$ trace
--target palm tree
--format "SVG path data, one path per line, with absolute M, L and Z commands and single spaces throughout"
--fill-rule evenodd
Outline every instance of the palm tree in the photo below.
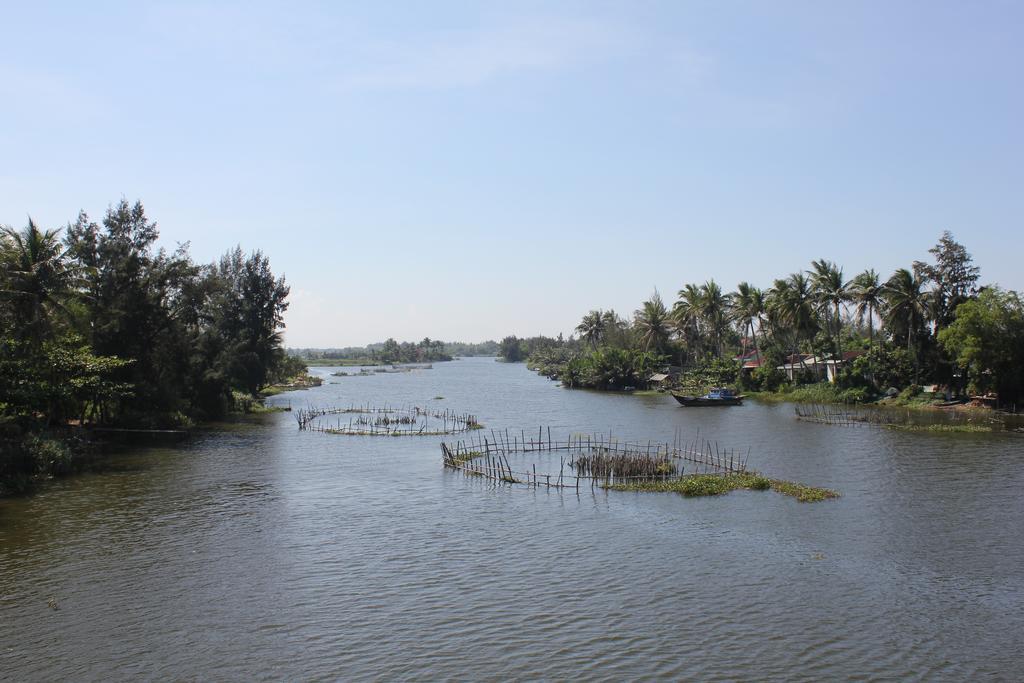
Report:
M 58 238 L 59 230 L 41 231 L 30 218 L 27 226 L 20 233 L 7 226 L 0 229 L 0 295 L 12 301 L 13 322 L 21 335 L 37 344 L 50 328 L 53 311 L 66 312 L 65 305 L 81 285 L 81 267 L 74 264 Z
M 874 317 L 883 303 L 883 288 L 878 273 L 873 269 L 868 269 L 856 276 L 851 282 L 850 290 L 852 302 L 856 305 L 855 312 L 857 316 L 858 324 L 862 324 L 866 317 L 869 329 L 869 349 L 873 344 Z
M 670 334 L 670 318 L 669 313 L 662 300 L 659 293 L 655 291 L 651 298 L 643 303 L 643 307 L 634 313 L 634 323 L 639 335 L 639 340 L 643 347 L 644 351 L 654 350 L 658 353 L 662 353 L 668 341 Z
M 605 331 L 605 318 L 601 310 L 592 310 L 583 317 L 580 324 L 576 326 L 575 330 L 580 334 L 581 338 L 585 339 L 590 342 L 595 350 Z
M 708 333 L 713 341 L 716 356 L 720 357 L 722 353 L 723 339 L 728 323 L 731 304 L 729 296 L 724 294 L 720 286 L 713 279 L 708 281 L 701 287 L 700 304 L 700 314 Z
M 915 367 L 915 384 L 919 374 L 919 358 L 914 342 L 920 331 L 928 319 L 929 313 L 932 309 L 931 293 L 923 289 L 927 279 L 920 270 L 915 268 L 913 272 L 905 268 L 899 268 L 884 285 L 883 292 L 885 303 L 884 324 L 894 334 L 905 333 L 907 340 L 907 351 L 913 356 Z
M 607 344 L 622 347 L 628 345 L 627 333 L 628 331 L 628 322 L 619 317 L 613 308 L 602 313 L 602 341 Z
M 776 279 L 766 301 L 769 314 L 776 325 L 788 330 L 793 342 L 792 347 L 794 353 L 798 353 L 801 339 L 812 339 L 818 328 L 818 323 L 815 315 L 814 302 L 809 281 L 803 273 L 797 272 L 784 279 Z M 804 366 L 802 355 L 799 362 Z
M 821 259 L 812 262 L 812 270 L 807 272 L 810 276 L 812 291 L 816 302 L 825 317 L 831 324 L 826 326 L 833 343 L 833 349 L 836 354 L 836 360 L 841 360 L 842 355 L 840 307 L 849 300 L 848 283 L 844 282 L 842 268 L 827 260 Z
M 694 284 L 688 284 L 678 291 L 678 299 L 673 306 L 671 317 L 672 323 L 691 355 L 697 355 L 700 350 L 703 298 L 701 288 Z
M 749 332 L 759 361 L 761 354 L 757 339 L 757 333 L 755 329 L 755 322 L 758 329 L 762 329 L 762 317 L 765 312 L 765 296 L 762 291 L 746 282 L 741 282 L 738 286 L 736 291 L 731 295 L 733 320 L 741 324 L 745 335 Z

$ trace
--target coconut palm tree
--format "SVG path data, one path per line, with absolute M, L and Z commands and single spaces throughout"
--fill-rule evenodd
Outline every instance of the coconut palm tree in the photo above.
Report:
M 812 339 L 819 327 L 815 312 L 814 301 L 809 280 L 802 272 L 791 274 L 787 279 L 777 279 L 768 294 L 766 302 L 769 315 L 777 327 L 787 330 L 792 341 L 791 347 L 794 353 L 799 353 L 800 342 L 805 339 Z M 801 366 L 805 366 L 803 358 L 800 357 Z
M 634 324 L 637 330 L 640 342 L 645 352 L 653 350 L 658 353 L 663 353 L 670 335 L 670 315 L 659 294 L 656 290 L 651 298 L 643 303 L 642 308 L 636 311 L 634 315 Z
M 724 293 L 719 285 L 713 279 L 708 281 L 701 287 L 700 302 L 700 314 L 707 332 L 711 338 L 716 356 L 720 357 L 722 353 L 723 339 L 729 320 L 729 315 L 731 306 L 730 297 Z
M 855 313 L 859 324 L 863 324 L 866 317 L 869 330 L 869 349 L 873 344 L 874 316 L 883 304 L 883 287 L 878 274 L 874 269 L 868 269 L 858 275 L 851 281 L 850 292 L 852 301 L 855 305 Z
M 745 335 L 748 334 L 753 343 L 754 349 L 760 360 L 761 354 L 757 339 L 756 325 L 758 330 L 762 330 L 762 320 L 765 313 L 765 296 L 763 291 L 745 282 L 741 282 L 737 287 L 737 291 L 731 294 L 732 308 L 732 317 L 734 321 L 741 324 Z
M 678 335 L 692 356 L 698 355 L 701 350 L 702 319 L 703 295 L 700 287 L 692 283 L 686 285 L 677 293 L 678 299 L 673 306 L 671 316 L 673 325 Z
M 919 359 L 915 341 L 928 319 L 932 306 L 932 294 L 924 289 L 927 279 L 921 271 L 915 268 L 913 272 L 905 268 L 899 268 L 889 279 L 883 287 L 883 297 L 885 301 L 885 309 L 883 320 L 886 326 L 894 336 L 904 334 L 906 335 L 908 353 L 913 357 L 915 366 L 915 384 L 919 374 Z
M 831 338 L 836 360 L 841 360 L 842 356 L 841 329 L 842 324 L 840 312 L 841 306 L 850 300 L 848 285 L 844 280 L 842 268 L 831 262 L 824 259 L 812 261 L 812 270 L 808 272 L 815 301 L 827 322 L 826 329 Z
M 602 313 L 602 325 L 601 340 L 606 344 L 622 347 L 628 346 L 629 342 L 628 336 L 629 328 L 628 322 L 622 319 L 613 309 L 610 309 Z
M 580 324 L 576 326 L 575 331 L 580 334 L 580 337 L 590 342 L 593 348 L 596 349 L 603 336 L 606 321 L 603 313 L 599 310 L 592 310 L 583 317 Z
M 20 232 L 5 226 L 0 231 L 0 296 L 11 301 L 13 321 L 19 334 L 35 343 L 40 342 L 46 332 L 51 328 L 54 311 L 66 312 L 65 305 L 82 285 L 81 268 L 72 261 L 58 238 L 59 230 L 41 231 L 30 217 L 27 227 Z

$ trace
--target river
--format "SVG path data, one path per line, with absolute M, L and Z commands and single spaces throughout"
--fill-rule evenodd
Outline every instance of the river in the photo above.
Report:
M 1019 640 L 1024 632 L 1024 437 L 1018 434 L 907 433 L 871 427 L 837 427 L 796 421 L 792 406 L 749 403 L 739 408 L 686 409 L 664 396 L 634 396 L 566 390 L 518 365 L 474 357 L 404 374 L 332 378 L 333 368 L 313 369 L 327 381 L 319 388 L 275 396 L 270 402 L 299 406 L 359 403 L 426 405 L 475 413 L 488 428 L 530 431 L 547 425 L 557 434 L 600 432 L 647 441 L 699 433 L 750 455 L 750 466 L 773 476 L 836 489 L 842 498 L 808 505 L 772 492 L 739 491 L 713 498 L 498 485 L 441 468 L 440 437 L 358 437 L 299 432 L 292 413 L 266 414 L 255 424 L 203 431 L 179 448 L 141 448 L 113 456 L 96 472 L 56 481 L 34 496 L 0 501 L 0 677 L 7 680 L 208 679 L 590 679 L 815 680 L 841 678 L 912 680 L 1018 679 L 1024 666 Z

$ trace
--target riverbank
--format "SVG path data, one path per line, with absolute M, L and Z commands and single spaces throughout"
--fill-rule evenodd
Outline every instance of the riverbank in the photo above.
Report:
M 833 405 L 854 405 L 871 408 L 895 408 L 926 412 L 946 413 L 955 412 L 979 416 L 994 415 L 1014 415 L 970 402 L 950 402 L 940 398 L 934 398 L 919 392 L 905 391 L 893 397 L 875 397 L 860 389 L 842 389 L 828 383 L 818 383 L 793 387 L 778 391 L 736 390 L 746 398 L 770 404 L 775 403 L 787 403 Z M 633 396 L 652 396 L 661 394 L 670 395 L 673 390 L 680 391 L 682 389 L 643 389 L 630 392 Z M 701 390 L 690 390 L 689 393 L 701 393 Z
M 321 386 L 323 382 L 322 378 L 307 373 L 290 379 L 285 382 L 270 385 L 260 390 L 256 398 L 260 400 L 282 393 L 290 391 L 304 390 L 315 387 Z
M 321 385 L 321 378 L 306 374 L 285 382 L 268 386 L 254 397 L 238 392 L 232 395 L 231 409 L 223 417 L 211 420 L 194 421 L 181 414 L 171 418 L 153 416 L 154 421 L 161 422 L 160 428 L 105 427 L 93 428 L 70 424 L 27 432 L 12 421 L 0 425 L 0 498 L 25 495 L 35 492 L 48 481 L 89 471 L 97 466 L 105 454 L 125 444 L 138 445 L 159 445 L 186 440 L 193 431 L 251 424 L 253 418 L 265 414 L 288 411 L 291 407 L 266 405 L 264 399 L 284 392 L 302 390 Z M 173 419 L 173 423 L 162 424 L 165 419 Z
M 861 389 L 842 389 L 828 382 L 798 386 L 779 391 L 743 391 L 746 397 L 766 403 L 810 403 L 828 405 L 856 405 L 865 407 L 894 408 L 925 411 L 954 412 L 974 413 L 980 415 L 1003 414 L 1012 415 L 970 402 L 951 402 L 911 389 L 906 390 L 894 396 L 877 397 Z

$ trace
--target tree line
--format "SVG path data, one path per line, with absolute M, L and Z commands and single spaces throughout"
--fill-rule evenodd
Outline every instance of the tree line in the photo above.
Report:
M 834 383 L 856 400 L 867 400 L 892 387 L 913 392 L 923 384 L 939 384 L 953 394 L 995 393 L 1004 406 L 1017 404 L 1024 388 L 1024 311 L 1019 294 L 991 285 L 979 287 L 980 271 L 967 251 L 947 230 L 929 251 L 931 258 L 897 270 L 884 280 L 873 268 L 847 278 L 842 267 L 825 259 L 813 261 L 808 268 L 777 279 L 765 290 L 744 281 L 728 292 L 713 280 L 683 285 L 671 306 L 656 292 L 626 320 L 613 311 L 593 310 L 584 315 L 570 340 L 535 339 L 530 349 L 513 336 L 501 342 L 506 360 L 527 359 L 531 366 L 570 385 L 614 389 L 645 385 L 651 366 L 677 365 L 690 373 L 740 383 L 750 389 L 775 390 L 786 384 L 820 382 L 829 363 L 839 368 Z M 739 372 L 744 361 L 757 367 L 750 374 Z
M 20 231 L 4 225 L 0 231 L 0 418 L 7 469 L 30 434 L 72 423 L 151 427 L 168 427 L 192 420 L 219 418 L 231 409 L 238 392 L 252 396 L 269 384 L 305 369 L 301 361 L 287 359 L 280 344 L 289 289 L 283 277 L 274 276 L 268 258 L 258 250 L 247 255 L 237 246 L 212 264 L 197 264 L 190 258 L 187 243 L 172 251 L 157 247 L 159 232 L 140 204 L 122 200 L 109 208 L 99 224 L 83 212 L 63 229 L 42 229 L 32 220 Z
M 322 349 L 315 348 L 287 349 L 288 354 L 312 363 L 325 360 L 363 360 L 387 363 L 407 363 L 448 361 L 457 356 L 496 356 L 500 348 L 497 342 L 489 341 L 479 343 L 447 342 L 425 338 L 419 342 L 398 342 L 392 337 L 381 343 L 370 344 L 364 347 L 353 347 Z

